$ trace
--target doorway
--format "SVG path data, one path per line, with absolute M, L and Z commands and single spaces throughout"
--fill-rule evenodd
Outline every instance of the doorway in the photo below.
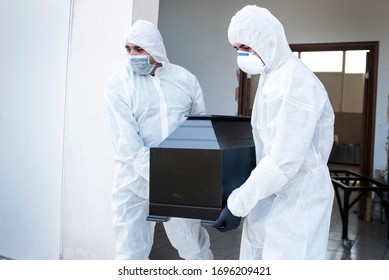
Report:
M 343 158 L 344 164 L 351 164 L 357 171 L 366 176 L 372 177 L 373 173 L 374 129 L 375 120 L 378 59 L 378 54 L 379 42 L 375 41 L 373 42 L 322 43 L 320 44 L 294 44 L 290 45 L 293 52 L 299 57 L 303 54 L 338 52 L 343 56 L 340 73 L 315 73 L 325 86 L 329 94 L 335 112 L 337 110 L 335 122 L 336 132 L 342 136 L 341 141 L 339 135 L 335 135 L 335 140 L 338 139 L 338 146 L 336 146 L 338 155 L 333 154 L 333 160 L 341 163 L 342 159 L 339 160 L 339 154 L 347 156 Z M 256 90 L 260 77 L 259 75 L 249 75 L 239 70 L 238 107 L 238 115 L 251 116 L 252 107 Z M 364 63 L 366 71 L 362 73 L 345 74 L 345 58 L 348 53 L 352 55 L 353 51 L 361 51 L 365 53 Z M 345 86 L 349 89 L 357 86 L 361 86 L 360 93 L 360 102 L 349 94 L 343 95 Z M 340 79 L 342 90 L 338 91 L 334 90 L 336 81 Z M 339 103 L 339 100 L 345 100 L 348 104 Z M 350 123 L 355 123 L 356 119 L 358 125 L 350 125 Z M 356 60 L 351 55 L 349 60 Z

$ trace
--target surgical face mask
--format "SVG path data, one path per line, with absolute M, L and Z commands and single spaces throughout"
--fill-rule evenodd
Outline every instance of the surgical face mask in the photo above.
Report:
M 141 75 L 147 75 L 151 73 L 151 72 L 154 68 L 156 64 L 157 63 L 151 64 L 150 65 L 149 59 L 149 55 L 129 55 L 128 62 L 128 63 L 132 69 L 132 70 Z
M 256 54 L 255 52 L 249 52 L 237 50 L 237 63 L 240 69 L 248 74 L 259 74 L 264 72 L 265 70 L 265 65 L 261 60 Z

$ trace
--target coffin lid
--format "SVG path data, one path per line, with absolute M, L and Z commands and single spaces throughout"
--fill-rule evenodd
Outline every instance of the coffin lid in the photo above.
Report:
M 209 115 L 199 115 L 195 116 L 189 115 L 183 124 L 180 126 L 156 147 L 159 148 L 204 149 L 231 149 L 254 146 L 251 129 L 251 117 L 237 116 Z

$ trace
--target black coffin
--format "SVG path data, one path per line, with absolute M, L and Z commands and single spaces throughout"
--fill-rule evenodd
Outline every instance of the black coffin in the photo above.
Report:
M 229 194 L 246 180 L 255 166 L 255 151 L 250 122 L 250 118 L 246 117 L 222 116 L 189 116 L 186 121 L 171 134 L 158 146 L 150 149 L 150 203 L 148 220 L 155 221 L 166 221 L 171 217 L 179 217 L 201 219 L 204 224 L 209 224 L 218 218 L 221 211 L 225 205 Z

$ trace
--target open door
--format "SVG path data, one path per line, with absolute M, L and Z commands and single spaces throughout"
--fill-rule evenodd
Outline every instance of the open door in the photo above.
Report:
M 363 96 L 361 112 L 353 115 L 349 114 L 340 115 L 338 121 L 344 123 L 339 126 L 347 127 L 350 118 L 354 120 L 359 118 L 360 132 L 351 131 L 351 133 L 360 133 L 360 142 L 357 147 L 353 151 L 353 153 L 359 153 L 359 159 L 353 164 L 357 165 L 357 171 L 363 175 L 373 177 L 374 130 L 375 128 L 375 112 L 377 80 L 378 58 L 378 54 L 379 42 L 352 42 L 350 43 L 335 43 L 305 44 L 291 45 L 292 51 L 300 57 L 300 53 L 315 52 L 339 51 L 344 53 L 344 57 L 347 51 L 366 50 L 366 71 L 363 75 L 364 79 L 363 84 L 364 89 L 362 94 Z M 260 75 L 248 75 L 242 71 L 239 71 L 238 106 L 238 115 L 247 116 L 251 116 L 252 107 Z M 323 80 L 327 77 L 329 81 L 322 81 L 324 84 L 333 85 L 335 79 L 341 78 L 340 82 L 343 86 L 345 80 L 351 87 L 353 83 L 361 83 L 361 76 L 353 75 L 346 75 L 343 70 L 341 74 L 330 77 L 327 75 L 321 75 Z M 347 107 L 352 107 L 356 104 L 348 104 Z

